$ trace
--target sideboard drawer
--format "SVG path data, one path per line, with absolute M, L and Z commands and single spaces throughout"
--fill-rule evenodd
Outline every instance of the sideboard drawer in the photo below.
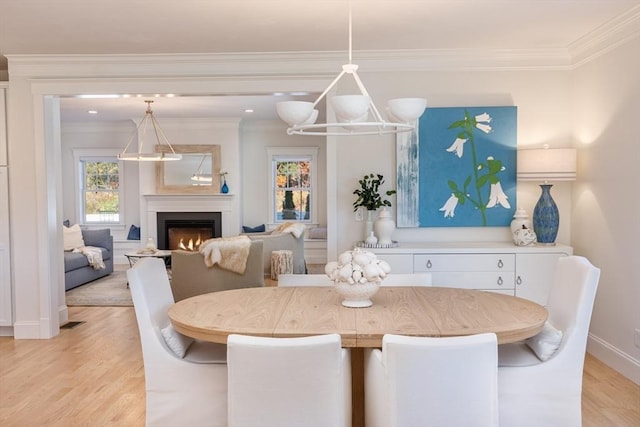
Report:
M 497 272 L 506 271 L 511 272 L 515 271 L 515 254 L 416 254 L 414 257 L 414 272 L 450 272 L 454 271 L 473 272 Z
M 502 290 L 508 290 L 512 292 L 515 288 L 514 272 L 463 272 L 451 271 L 449 272 L 436 272 L 432 273 L 432 280 L 433 286 L 462 288 L 467 289 Z

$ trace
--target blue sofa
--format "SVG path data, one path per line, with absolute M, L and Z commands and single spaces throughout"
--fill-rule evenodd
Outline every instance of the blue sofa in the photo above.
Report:
M 113 239 L 109 229 L 99 229 L 95 230 L 82 230 L 82 234 L 85 246 L 101 247 L 102 256 L 106 269 L 96 270 L 91 267 L 86 256 L 80 253 L 75 253 L 68 251 L 64 251 L 65 281 L 65 290 L 69 290 L 89 282 L 105 276 L 113 272 Z

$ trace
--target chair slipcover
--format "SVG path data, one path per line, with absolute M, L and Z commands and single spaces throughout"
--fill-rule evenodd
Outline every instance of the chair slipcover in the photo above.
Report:
M 494 333 L 467 336 L 439 338 L 401 336 L 388 334 L 384 336 L 382 350 L 376 349 L 365 351 L 365 426 L 370 427 L 469 427 L 498 426 L 497 353 L 497 339 Z
M 278 286 L 282 287 L 301 286 L 333 286 L 334 284 L 326 274 L 280 274 L 278 277 Z M 382 286 L 431 286 L 432 282 L 431 273 L 399 274 L 390 273 L 382 282 Z
M 157 258 L 146 258 L 137 262 L 127 273 L 141 339 L 145 378 L 146 398 L 146 426 L 151 427 L 194 426 L 214 426 L 225 427 L 227 423 L 227 366 L 225 362 L 226 346 L 196 341 L 189 347 L 184 358 L 180 358 L 169 349 L 161 334 L 161 329 L 171 324 L 167 314 L 169 308 L 174 302 L 164 262 Z M 209 361 L 203 364 L 205 358 Z
M 337 334 L 295 338 L 270 338 L 235 335 L 228 336 L 229 400 L 229 427 L 246 427 L 250 426 L 271 427 L 341 427 L 351 426 L 351 370 L 349 351 L 341 348 L 341 337 Z
M 581 426 L 581 402 L 583 369 L 589 325 L 600 273 L 585 257 L 570 256 L 558 259 L 548 303 L 549 323 L 563 332 L 562 342 L 554 355 L 545 362 L 541 362 L 525 344 L 521 343 L 501 345 L 499 349 L 499 368 L 498 372 L 500 412 L 500 425 L 506 427 L 525 427 L 529 426 L 564 427 Z

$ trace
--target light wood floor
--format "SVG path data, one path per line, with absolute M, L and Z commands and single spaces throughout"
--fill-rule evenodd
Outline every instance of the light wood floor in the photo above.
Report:
M 0 338 L 0 426 L 7 427 L 58 426 L 62 427 L 85 426 L 117 426 L 131 427 L 144 426 L 145 405 L 144 376 L 139 338 L 133 307 L 69 307 L 70 320 L 86 322 L 72 329 L 64 329 L 58 337 L 50 340 L 16 340 L 5 337 Z M 640 388 L 593 357 L 587 355 L 584 372 L 583 415 L 583 427 L 597 427 L 610 426 L 623 427 L 640 426 Z

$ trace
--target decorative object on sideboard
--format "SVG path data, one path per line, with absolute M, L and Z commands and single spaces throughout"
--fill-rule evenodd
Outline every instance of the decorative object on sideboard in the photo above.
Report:
M 224 169 L 220 169 L 219 173 L 223 182 L 223 183 L 220 190 L 222 192 L 220 193 L 226 194 L 229 192 L 229 188 L 226 181 L 226 175 L 229 173 Z
M 340 255 L 337 262 L 335 261 L 327 263 L 325 267 L 325 273 L 334 283 L 337 291 L 344 299 L 341 304 L 346 307 L 357 308 L 361 308 L 368 307 L 372 305 L 371 297 L 378 291 L 383 279 L 390 273 L 391 269 L 388 263 L 382 260 L 378 260 L 376 254 L 355 247 L 353 250 L 344 252 Z
M 385 183 L 383 175 L 371 173 L 363 176 L 359 181 L 360 188 L 352 191 L 357 197 L 353 204 L 354 212 L 361 208 L 366 210 L 365 229 L 363 240 L 367 238 L 373 230 L 373 214 L 379 207 L 391 207 L 391 203 L 388 199 L 383 199 L 380 190 L 380 186 Z M 388 190 L 384 193 L 388 196 L 395 194 L 396 190 Z M 377 236 L 379 240 L 381 238 Z
M 525 246 L 532 245 L 536 243 L 536 236 L 535 232 L 531 229 L 527 228 L 522 228 L 517 230 L 513 233 L 513 237 L 514 243 L 518 246 Z
M 532 229 L 531 222 L 527 213 L 523 208 L 517 208 L 510 226 L 514 243 L 518 246 L 525 246 L 533 244 L 536 242 L 536 237 L 535 233 Z
M 374 224 L 374 230 L 376 235 L 378 239 L 378 243 L 382 245 L 387 245 L 392 243 L 392 235 L 395 230 L 395 222 L 392 218 L 391 213 L 386 207 L 383 207 L 381 211 L 378 212 L 378 216 Z
M 150 106 L 153 100 L 145 100 L 147 107 L 145 114 L 122 152 L 117 155 L 118 160 L 145 161 L 171 161 L 180 160 L 182 156 L 176 153 L 154 116 Z M 156 150 L 152 152 L 144 152 L 143 149 L 145 141 L 147 127 L 149 120 L 151 122 L 156 140 L 156 147 L 163 145 L 161 138 L 164 142 L 165 146 L 169 148 L 169 152 L 162 150 Z M 137 135 L 140 142 L 137 152 L 126 152 Z M 142 130 L 142 134 L 138 135 L 140 130 Z
M 518 151 L 517 172 L 519 181 L 541 181 L 545 183 L 540 185 L 542 192 L 540 198 L 536 204 L 533 213 L 533 228 L 539 244 L 548 245 L 554 245 L 559 226 L 559 211 L 550 191 L 552 186 L 548 181 L 571 181 L 576 179 L 576 150 L 571 148 L 550 149 L 546 143 L 543 149 L 526 149 Z
M 375 246 L 378 242 L 378 240 L 373 231 L 369 234 L 369 236 L 365 239 L 364 243 L 368 244 L 366 245 Z
M 287 135 L 373 135 L 390 134 L 410 131 L 415 128 L 415 121 L 421 116 L 425 109 L 427 101 L 423 98 L 401 98 L 390 100 L 387 105 L 387 111 L 388 121 L 385 121 L 371 99 L 357 73 L 358 65 L 352 63 L 352 21 L 351 4 L 349 1 L 348 28 L 349 39 L 348 50 L 349 63 L 342 66 L 342 71 L 313 103 L 304 101 L 286 101 L 276 104 L 277 112 L 281 119 L 288 124 Z M 336 122 L 331 122 L 315 124 L 318 114 L 317 105 L 345 74 L 352 75 L 361 94 L 334 96 L 330 101 L 336 116 Z

